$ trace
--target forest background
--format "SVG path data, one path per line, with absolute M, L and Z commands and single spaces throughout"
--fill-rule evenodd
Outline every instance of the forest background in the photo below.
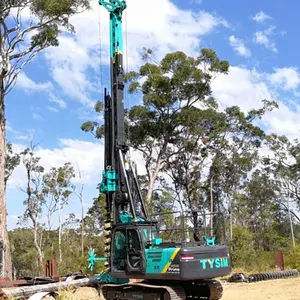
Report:
M 170 212 L 175 209 L 200 212 L 223 212 L 226 236 L 234 267 L 246 270 L 266 270 L 274 267 L 274 251 L 284 251 L 287 267 L 300 268 L 300 254 L 299 211 L 300 207 L 299 174 L 300 143 L 297 138 L 271 132 L 264 121 L 272 113 L 286 108 L 281 102 L 263 98 L 246 107 L 239 105 L 222 105 L 217 97 L 213 97 L 213 83 L 220 78 L 225 81 L 235 69 L 212 49 L 203 47 L 192 53 L 185 51 L 167 51 L 162 55 L 156 47 L 141 48 L 137 65 L 126 63 L 126 103 L 132 103 L 126 106 L 126 134 L 131 147 L 133 160 L 137 160 L 141 174 L 139 178 L 148 209 L 153 213 Z M 53 48 L 60 49 L 59 43 L 66 45 L 66 37 L 75 34 L 71 19 L 90 10 L 91 2 L 86 0 L 70 1 L 29 1 L 5 1 L 0 8 L 1 24 L 0 47 L 1 58 L 0 65 L 0 148 L 1 156 L 0 163 L 1 235 L 4 244 L 5 256 L 4 274 L 16 277 L 41 274 L 44 260 L 56 257 L 60 274 L 80 270 L 87 271 L 87 260 L 89 248 L 95 248 L 98 257 L 103 254 L 103 220 L 104 212 L 103 197 L 97 195 L 96 183 L 93 204 L 85 211 L 87 195 L 80 165 L 70 157 L 56 166 L 46 166 L 39 155 L 41 151 L 40 142 L 31 135 L 22 149 L 11 142 L 6 133 L 13 130 L 5 116 L 7 99 L 20 85 L 46 90 L 49 101 L 63 107 L 65 102 L 56 96 L 50 84 L 35 87 L 24 71 L 41 53 Z M 96 138 L 96 142 L 103 145 L 103 112 L 102 101 L 93 102 L 83 97 L 81 101 L 90 109 L 94 109 L 93 113 L 81 114 L 81 125 L 74 126 L 74 130 Z M 19 191 L 23 194 L 23 208 L 18 218 L 17 227 L 6 232 L 6 203 L 13 203 L 14 199 L 6 192 L 16 168 L 24 171 Z M 102 78 L 107 71 L 93 83 L 92 89 L 97 90 L 108 82 Z M 171 215 L 162 226 L 172 226 L 176 219 Z M 95 164 L 103 160 L 103 153 L 96 153 Z M 60 119 L 62 123 L 53 125 L 58 130 L 64 130 L 64 121 Z M 80 207 L 81 214 L 72 212 L 74 206 Z M 82 90 L 74 91 L 74 97 L 82 96 Z M 94 59 L 100 54 L 93 48 Z M 214 228 L 220 227 L 218 221 L 214 220 Z M 39 116 L 35 111 L 33 117 L 38 120 Z M 100 263 L 96 272 L 102 270 Z M 251 98 L 244 97 L 251 104 Z M 64 216 L 67 208 L 68 216 Z

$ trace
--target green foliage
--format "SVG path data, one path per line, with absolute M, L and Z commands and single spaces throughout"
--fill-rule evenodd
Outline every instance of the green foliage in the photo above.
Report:
M 51 0 L 47 1 L 43 0 L 34 0 L 33 3 L 32 10 L 34 13 L 42 18 L 45 16 L 47 16 L 51 17 L 59 15 L 63 13 L 70 14 L 73 12 L 72 7 L 72 0 L 67 0 L 61 1 Z
M 203 49 L 199 57 L 195 58 L 188 57 L 182 52 L 178 52 L 167 54 L 162 60 L 159 65 L 154 63 L 148 62 L 141 66 L 139 72 L 131 72 L 126 75 L 125 79 L 131 83 L 130 90 L 135 91 L 138 89 L 143 92 L 143 102 L 147 109 L 154 108 L 158 110 L 165 110 L 169 107 L 174 109 L 180 107 L 180 102 L 184 101 L 188 101 L 186 107 L 191 107 L 192 103 L 196 103 L 200 101 L 205 101 L 205 97 L 211 93 L 210 86 L 210 82 L 212 78 L 211 72 L 215 75 L 221 73 L 226 73 L 228 70 L 228 63 L 220 60 L 213 50 Z M 138 80 L 141 78 L 145 79 L 141 85 Z M 205 62 L 204 72 L 201 68 Z M 136 88 L 131 88 L 133 84 Z
M 102 232 L 104 224 L 105 218 L 105 195 L 100 193 L 99 197 L 95 198 L 94 199 L 92 206 L 88 209 L 87 213 L 84 219 L 84 223 L 85 231 L 88 232 L 98 235 Z
M 300 270 L 300 244 L 297 244 L 296 247 L 286 253 L 285 258 L 285 267 L 287 268 Z
M 7 45 L 9 45 L 8 53 L 12 53 L 12 50 L 17 49 L 17 45 L 23 43 L 26 36 L 35 29 L 35 33 L 31 37 L 31 45 L 24 51 L 17 52 L 9 56 L 10 61 L 28 56 L 27 58 L 27 62 L 33 58 L 32 54 L 51 46 L 59 46 L 58 37 L 62 29 L 74 33 L 74 26 L 69 21 L 70 17 L 85 10 L 90 8 L 90 0 L 84 0 L 31 0 L 29 1 L 7 1 L 1 2 L 0 11 L 2 16 L 0 23 L 3 23 L 5 41 Z M 34 21 L 22 24 L 22 11 L 25 6 L 30 9 Z M 12 23 L 8 19 L 13 8 L 17 10 L 17 15 Z M 16 67 L 14 72 L 24 67 L 20 65 L 18 60 L 15 61 Z M 11 85 L 10 81 L 7 85 Z
M 52 25 L 47 25 L 43 26 L 43 29 L 37 34 L 32 37 L 31 45 L 32 49 L 33 49 L 40 46 L 45 47 L 54 46 L 58 46 L 59 44 L 57 37 L 60 32 L 57 24 L 50 24 Z
M 77 13 L 82 10 L 90 8 L 90 1 L 86 0 L 59 0 L 61 1 L 53 0 L 32 0 L 30 6 L 31 11 L 39 20 L 39 24 L 38 26 L 39 32 L 32 37 L 32 47 L 40 46 L 43 45 L 43 47 L 54 46 L 58 46 L 58 36 L 60 32 L 59 27 L 62 26 L 70 32 L 74 32 L 74 28 L 69 22 L 69 18 Z
M 269 251 L 265 251 L 261 249 L 255 249 L 253 233 L 249 228 L 241 226 L 234 226 L 233 231 L 233 238 L 231 243 L 232 249 L 231 256 L 234 268 L 239 268 L 245 271 L 266 272 L 266 271 L 274 269 L 274 252 Z
M 25 192 L 26 193 L 26 197 L 23 203 L 25 206 L 24 221 L 30 218 L 34 226 L 39 226 L 38 219 L 42 210 L 42 201 L 44 201 L 44 196 L 41 190 L 42 180 L 42 176 L 44 172 L 44 167 L 40 165 L 40 157 L 36 157 L 33 149 L 25 148 L 20 154 L 22 162 L 26 170 L 27 180 L 27 184 Z
M 47 211 L 48 224 L 49 230 L 51 227 L 51 218 L 53 214 L 57 211 L 61 210 L 68 202 L 70 197 L 74 190 L 74 186 L 71 181 L 75 176 L 74 167 L 68 162 L 62 166 L 57 168 L 53 167 L 48 173 L 44 174 L 43 179 L 42 191 L 43 197 L 43 204 Z
M 16 229 L 10 232 L 9 233 L 9 237 L 11 245 L 12 261 L 17 274 L 16 274 L 18 278 L 24 276 L 31 276 L 34 274 L 39 274 L 39 271 L 36 251 L 33 245 L 33 237 L 32 230 L 23 228 L 21 229 Z
M 20 163 L 20 156 L 18 153 L 14 153 L 12 148 L 12 144 L 8 142 L 6 144 L 6 150 L 5 169 L 5 186 L 6 186 L 8 181 L 14 170 Z
M 99 113 L 103 111 L 103 103 L 99 101 L 95 104 L 94 110 L 95 108 L 95 111 Z
M 85 257 L 81 257 L 81 250 L 79 245 L 81 244 L 80 228 L 76 225 L 75 228 L 65 228 L 63 235 L 62 247 L 63 253 L 63 262 L 59 264 L 58 259 L 59 255 L 58 246 L 58 230 L 44 231 L 44 236 L 41 245 L 45 253 L 44 260 L 49 259 L 56 258 L 57 260 L 58 273 L 61 275 L 65 275 L 82 270 L 82 271 L 89 274 L 88 265 L 88 252 L 89 248 L 94 248 L 98 257 L 104 256 L 104 237 L 88 233 L 84 240 Z M 12 250 L 13 264 L 18 278 L 25 276 L 38 276 L 42 275 L 38 267 L 38 258 L 33 243 L 33 233 L 31 229 L 24 228 L 20 228 L 9 232 L 9 236 L 11 244 Z M 94 273 L 99 273 L 105 268 L 100 262 L 96 267 Z
M 235 267 L 239 267 L 243 268 L 252 267 L 255 262 L 256 258 L 254 247 L 253 239 L 253 235 L 251 231 L 248 229 L 244 227 L 240 226 L 235 226 L 233 230 L 233 238 L 230 244 L 231 246 L 232 251 L 231 255 L 234 268 Z
M 61 203 L 65 203 L 70 196 L 74 188 L 73 184 L 71 183 L 71 179 L 75 177 L 74 169 L 71 163 L 65 163 L 62 167 L 56 168 L 51 168 L 50 172 L 43 176 L 43 193 L 47 196 L 53 199 L 57 202 L 61 199 Z
M 96 122 L 87 121 L 81 125 L 81 130 L 85 132 L 89 132 L 93 134 L 96 137 L 94 138 L 100 139 L 104 137 L 104 127 L 99 125 L 99 124 L 100 123 Z
M 45 173 L 44 169 L 40 164 L 40 158 L 35 155 L 34 146 L 27 148 L 20 155 L 27 174 L 27 184 L 24 190 L 26 194 L 26 198 L 24 202 L 25 208 L 25 212 L 20 218 L 19 226 L 25 226 L 30 219 L 29 228 L 24 227 L 10 232 L 10 238 L 13 246 L 12 250 L 13 254 L 13 264 L 17 271 L 17 276 L 32 275 L 41 275 L 42 270 L 43 260 L 47 259 L 56 258 L 58 270 L 59 274 L 65 274 L 80 270 L 88 272 L 88 253 L 90 248 L 94 248 L 99 256 L 103 256 L 104 250 L 104 245 L 102 233 L 102 215 L 104 208 L 104 198 L 102 196 L 95 200 L 94 206 L 89 209 L 83 221 L 84 234 L 83 239 L 84 256 L 82 256 L 81 246 L 82 233 L 81 222 L 76 218 L 74 214 L 70 214 L 69 218 L 56 230 L 52 230 L 52 215 L 57 211 L 61 211 L 68 201 L 74 190 L 72 179 L 75 175 L 73 166 L 69 163 L 65 163 L 60 168 L 52 167 L 49 172 Z M 48 227 L 47 231 L 41 221 L 44 215 L 47 215 Z M 100 272 L 104 266 L 99 263 L 95 271 Z M 59 213 L 59 222 L 63 221 Z
M 81 270 L 89 274 L 88 265 L 88 253 L 90 248 L 94 248 L 98 257 L 104 256 L 104 236 L 97 236 L 93 234 L 89 233 L 85 236 L 84 241 L 84 252 L 85 254 L 82 258 L 81 254 L 81 250 L 80 246 L 81 242 L 80 227 L 75 228 L 64 231 L 62 245 L 62 249 L 63 251 L 62 256 L 63 258 L 62 263 L 59 264 L 59 270 L 60 274 L 66 274 Z M 95 266 L 94 273 L 98 273 L 102 271 L 105 267 L 98 263 Z M 58 257 L 58 251 L 52 253 L 52 257 Z

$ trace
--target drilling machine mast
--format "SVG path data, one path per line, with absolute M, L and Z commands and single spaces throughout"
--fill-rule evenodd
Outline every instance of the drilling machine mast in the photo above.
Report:
M 104 115 L 105 133 L 104 137 L 105 141 L 105 159 L 103 175 L 103 179 L 100 185 L 100 192 L 106 194 L 106 220 L 105 224 L 106 234 L 106 255 L 108 258 L 107 266 L 110 271 L 111 259 L 111 230 L 113 226 L 128 220 L 131 216 L 135 223 L 138 219 L 135 207 L 139 203 L 141 207 L 141 216 L 146 219 L 148 218 L 145 206 L 139 186 L 136 174 L 133 169 L 127 156 L 129 148 L 125 138 L 124 113 L 124 81 L 123 58 L 122 23 L 122 14 L 126 7 L 126 2 L 121 0 L 107 1 L 100 0 L 99 4 L 105 7 L 110 12 L 110 45 L 111 91 L 111 96 L 108 94 L 106 88 L 104 94 L 104 106 L 105 110 Z
M 123 279 L 126 283 L 119 284 L 115 279 L 110 283 L 106 281 L 102 288 L 103 295 L 107 300 L 124 299 L 175 300 L 191 298 L 217 300 L 222 297 L 222 287 L 220 283 L 212 278 L 226 275 L 231 272 L 231 266 L 227 245 L 215 245 L 215 237 L 203 237 L 204 242 L 165 242 L 156 236 L 156 224 L 149 218 L 139 185 L 136 172 L 128 158 L 129 147 L 125 139 L 123 50 L 122 33 L 122 15 L 126 7 L 126 2 L 122 0 L 99 0 L 99 4 L 105 8 L 110 14 L 110 30 L 111 96 L 105 88 L 104 96 L 105 160 L 102 181 L 100 185 L 100 192 L 106 196 L 105 246 L 106 273 L 116 279 Z M 141 283 L 128 283 L 128 279 L 142 279 Z M 94 254 L 90 260 L 96 260 Z

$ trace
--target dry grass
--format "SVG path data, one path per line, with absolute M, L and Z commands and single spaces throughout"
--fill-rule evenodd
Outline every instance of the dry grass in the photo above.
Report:
M 75 290 L 67 289 L 68 290 L 59 291 L 58 294 L 57 300 L 100 300 L 102 299 L 97 290 L 97 289 L 89 287 L 82 287 Z
M 70 290 L 63 290 L 58 292 L 58 296 L 55 298 L 58 300 L 74 300 L 76 299 L 74 295 L 74 291 Z

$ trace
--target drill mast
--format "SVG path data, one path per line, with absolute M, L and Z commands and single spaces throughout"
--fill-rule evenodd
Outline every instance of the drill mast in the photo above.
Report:
M 107 213 L 106 228 L 120 223 L 133 222 L 148 218 L 144 202 L 143 201 L 136 174 L 133 169 L 130 162 L 127 158 L 129 147 L 126 141 L 125 133 L 124 102 L 124 86 L 123 53 L 122 24 L 122 16 L 123 12 L 126 8 L 126 2 L 122 0 L 113 0 L 107 1 L 99 0 L 99 4 L 103 6 L 110 14 L 110 61 L 111 83 L 111 97 L 105 88 L 104 103 L 105 111 L 104 115 L 105 139 L 105 158 L 103 175 L 103 179 L 100 188 L 100 192 L 106 194 L 106 209 Z

